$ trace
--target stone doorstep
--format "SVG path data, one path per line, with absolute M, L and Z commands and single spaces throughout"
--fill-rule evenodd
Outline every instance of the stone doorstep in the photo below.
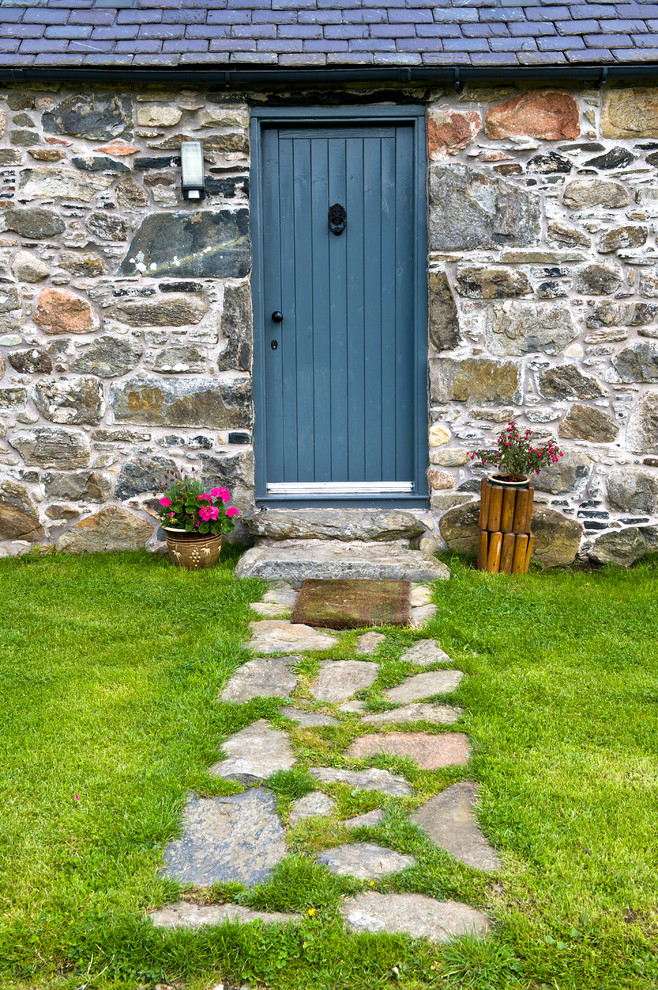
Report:
M 234 572 L 236 577 L 257 577 L 267 580 L 284 580 L 298 589 L 306 578 L 327 579 L 410 580 L 413 584 L 426 583 L 433 580 L 447 580 L 450 576 L 448 568 L 437 560 L 421 551 L 409 549 L 396 542 L 372 542 L 311 539 L 289 539 L 266 545 L 260 545 L 247 550 L 238 561 Z M 426 609 L 431 606 L 425 605 L 418 608 Z

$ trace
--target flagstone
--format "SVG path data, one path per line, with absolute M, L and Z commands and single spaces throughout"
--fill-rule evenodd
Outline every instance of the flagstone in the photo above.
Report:
M 280 658 L 258 657 L 246 662 L 231 676 L 220 695 L 220 700 L 240 703 L 258 697 L 288 697 L 296 687 L 298 676 L 292 672 L 291 667 L 303 659 L 299 654 Z
M 423 769 L 433 769 L 454 765 L 466 765 L 470 757 L 470 747 L 467 734 L 461 733 L 448 733 L 434 734 L 418 732 L 398 732 L 385 734 L 377 733 L 362 736 L 354 739 L 346 755 L 351 758 L 359 759 L 383 753 L 409 757 Z
M 347 714 L 358 714 L 366 710 L 366 706 L 364 702 L 357 699 L 348 702 L 340 706 L 339 710 Z
M 335 726 L 340 724 L 339 720 L 331 716 L 318 712 L 312 712 L 299 709 L 292 706 L 284 706 L 279 709 L 279 714 L 299 723 L 303 727 L 328 726 Z
M 252 602 L 250 608 L 264 618 L 277 618 L 290 616 L 291 611 L 291 606 L 287 605 L 270 602 Z
M 287 734 L 283 730 L 274 730 L 266 720 L 260 719 L 231 736 L 222 745 L 226 758 L 211 766 L 208 772 L 215 775 L 235 780 L 247 785 L 257 783 L 266 779 L 277 771 L 291 769 L 296 761 Z
M 356 652 L 363 655 L 367 655 L 375 653 L 380 643 L 386 639 L 385 635 L 374 631 L 370 631 L 360 636 L 356 642 Z
M 383 809 L 374 809 L 374 810 L 346 820 L 342 823 L 345 827 L 350 829 L 360 827 L 375 827 L 381 824 L 385 814 Z
M 291 609 L 293 608 L 298 596 L 298 592 L 288 585 L 282 584 L 282 586 L 270 589 L 263 596 L 263 602 L 268 603 L 273 603 L 287 606 Z
M 436 614 L 439 608 L 434 604 L 426 604 L 416 607 L 412 607 L 411 612 L 411 628 L 420 628 Z
M 337 637 L 314 629 L 304 624 L 293 624 L 285 620 L 263 620 L 250 623 L 252 638 L 244 647 L 258 653 L 269 653 L 323 650 L 334 647 L 339 643 Z
M 342 702 L 347 700 L 358 691 L 370 687 L 376 678 L 378 673 L 377 665 L 372 662 L 351 660 L 343 661 L 326 660 L 322 662 L 320 672 L 315 682 L 310 689 L 313 696 L 318 700 L 336 703 Z
M 404 661 L 413 663 L 418 666 L 428 666 L 440 662 L 453 662 L 451 657 L 436 644 L 433 640 L 423 639 L 415 643 L 401 655 L 400 659 Z
M 484 836 L 475 817 L 474 810 L 477 802 L 478 788 L 474 782 L 466 781 L 452 785 L 419 807 L 411 816 L 411 821 L 420 826 L 434 844 L 447 850 L 453 857 L 469 866 L 485 871 L 494 871 L 500 868 L 500 861 L 497 852 Z
M 416 864 L 415 858 L 408 855 L 402 855 L 390 849 L 369 843 L 352 843 L 325 850 L 316 856 L 317 861 L 327 866 L 334 873 L 340 876 L 351 876 L 362 880 L 375 879 L 388 874 L 399 872 Z
M 341 907 L 341 912 L 348 927 L 360 931 L 406 934 L 414 938 L 426 938 L 434 942 L 446 942 L 455 937 L 474 933 L 481 938 L 487 934 L 490 928 L 489 920 L 485 914 L 465 904 L 451 900 L 438 901 L 420 894 L 385 894 L 368 890 L 344 901 Z
M 415 585 L 411 590 L 411 605 L 414 607 L 425 605 L 431 602 L 432 594 L 431 588 L 427 584 Z
M 264 788 L 248 789 L 241 794 L 211 798 L 198 798 L 192 794 L 188 799 L 183 818 L 183 833 L 181 837 L 169 843 L 164 852 L 164 876 L 200 886 L 236 881 L 250 887 L 265 880 L 287 853 L 283 827 L 276 812 L 276 800 L 274 794 Z
M 386 770 L 373 768 L 363 771 L 355 771 L 326 767 L 310 768 L 310 774 L 320 781 L 326 783 L 341 783 L 349 786 L 356 790 L 381 791 L 392 796 L 407 796 L 413 794 L 413 789 L 401 775 L 395 775 Z
M 435 724 L 454 724 L 462 715 L 463 709 L 458 707 L 438 705 L 427 703 L 413 703 L 401 707 L 365 716 L 361 719 L 364 723 L 376 725 L 383 724 L 400 724 L 421 721 L 429 722 Z
M 298 822 L 304 819 L 315 816 L 326 816 L 332 813 L 336 804 L 335 800 L 327 795 L 320 791 L 314 791 L 295 801 L 291 807 L 290 824 L 294 825 Z
M 402 703 L 413 702 L 432 695 L 452 692 L 457 688 L 463 676 L 463 672 L 455 670 L 440 670 L 418 674 L 408 679 L 398 685 L 385 691 L 385 695 L 391 702 Z
M 277 912 L 255 911 L 243 906 L 234 904 L 199 904 L 180 901 L 148 913 L 154 926 L 162 928 L 179 928 L 194 929 L 206 926 L 222 925 L 227 922 L 235 922 L 248 923 L 252 921 L 260 921 L 266 924 L 276 924 L 299 923 L 301 919 L 300 915 Z

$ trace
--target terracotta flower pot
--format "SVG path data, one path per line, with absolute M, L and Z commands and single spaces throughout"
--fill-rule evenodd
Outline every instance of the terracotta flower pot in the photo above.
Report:
M 216 565 L 220 558 L 222 535 L 191 533 L 181 529 L 173 529 L 163 528 L 166 535 L 168 553 L 173 565 L 191 570 L 205 569 Z

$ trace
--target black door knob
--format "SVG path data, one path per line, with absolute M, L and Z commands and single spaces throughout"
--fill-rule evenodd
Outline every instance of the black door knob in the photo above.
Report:
M 273 312 L 271 317 L 272 319 L 275 323 L 279 323 L 283 321 L 283 313 L 277 310 Z

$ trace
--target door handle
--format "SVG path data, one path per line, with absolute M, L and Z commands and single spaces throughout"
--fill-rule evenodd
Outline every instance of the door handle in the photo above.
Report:
M 277 310 L 272 313 L 271 318 L 273 322 L 278 323 L 282 322 L 284 318 L 283 313 Z

